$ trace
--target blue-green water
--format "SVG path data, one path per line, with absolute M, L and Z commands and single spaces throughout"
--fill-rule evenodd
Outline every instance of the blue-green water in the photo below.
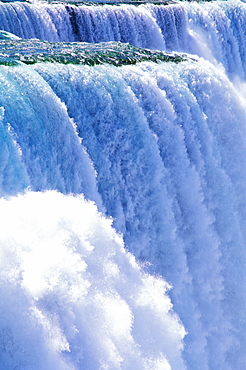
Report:
M 73 5 L 65 3 L 24 2 L 0 3 L 0 202 L 0 369 L 83 370 L 119 369 L 126 370 L 183 370 L 240 370 L 245 368 L 246 320 L 245 316 L 246 242 L 246 92 L 245 87 L 246 33 L 246 5 L 241 1 L 218 2 L 204 3 L 180 2 L 168 5 Z

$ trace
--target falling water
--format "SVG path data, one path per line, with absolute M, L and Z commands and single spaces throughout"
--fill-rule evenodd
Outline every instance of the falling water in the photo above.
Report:
M 245 368 L 245 321 L 246 163 L 246 114 L 245 93 L 246 4 L 238 1 L 209 3 L 178 3 L 167 5 L 83 5 L 36 3 L 0 3 L 0 26 L 2 30 L 0 44 L 0 157 L 0 219 L 1 285 L 0 369 L 176 369 L 240 370 Z

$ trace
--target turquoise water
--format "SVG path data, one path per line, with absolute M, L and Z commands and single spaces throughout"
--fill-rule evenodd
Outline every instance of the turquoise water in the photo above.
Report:
M 226 370 L 245 369 L 246 322 L 245 267 L 246 224 L 246 105 L 245 101 L 246 7 L 242 1 L 199 3 L 182 2 L 166 6 L 162 5 L 76 6 L 58 3 L 0 3 L 0 197 L 0 293 L 0 370 L 20 369 L 61 370 L 65 369 L 182 370 Z
M 0 64 L 7 65 L 16 65 L 20 61 L 26 64 L 33 64 L 39 62 L 46 62 L 68 64 L 75 64 L 94 65 L 106 63 L 111 65 L 120 66 L 144 61 L 161 62 L 159 61 L 173 62 L 177 63 L 188 58 L 187 56 L 175 53 L 167 53 L 149 50 L 141 48 L 135 47 L 129 44 L 123 44 L 119 42 L 111 42 L 96 44 L 82 43 L 76 42 L 70 43 L 61 42 L 53 43 L 32 39 L 30 40 L 8 40 L 0 41 Z

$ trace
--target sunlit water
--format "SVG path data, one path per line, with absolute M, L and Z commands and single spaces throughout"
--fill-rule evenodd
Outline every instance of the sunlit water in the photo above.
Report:
M 245 368 L 245 312 L 246 170 L 245 37 L 246 5 L 240 2 L 182 3 L 166 6 L 144 5 L 136 6 L 79 6 L 39 3 L 17 3 L 0 3 L 0 26 L 3 30 L 0 42 L 0 216 L 1 220 L 0 243 L 1 262 L 0 369 L 111 369 L 175 369 L 240 370 Z

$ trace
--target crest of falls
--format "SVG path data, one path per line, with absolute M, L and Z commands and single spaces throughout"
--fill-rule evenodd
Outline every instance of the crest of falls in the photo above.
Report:
M 181 369 L 194 370 L 243 370 L 246 366 L 246 275 L 246 104 L 245 100 L 246 30 L 246 4 L 237 1 L 208 3 L 178 3 L 167 5 L 82 5 L 14 2 L 0 4 L 0 221 L 0 292 L 0 369 L 81 370 L 121 369 L 126 370 Z
M 155 5 L 151 4 L 134 6 L 125 4 L 119 5 L 88 6 L 84 5 L 78 6 L 70 4 L 58 3 L 51 4 L 37 1 L 33 3 L 18 2 L 0 3 L 0 29 L 10 32 L 24 39 L 36 38 L 52 42 L 63 41 L 75 42 L 74 41 L 94 43 L 113 41 L 119 41 L 143 48 L 190 53 L 203 57 L 213 63 L 222 63 L 230 77 L 235 75 L 245 78 L 245 60 L 246 50 L 245 46 L 246 28 L 246 4 L 239 1 L 222 1 L 203 3 L 178 2 L 170 5 Z

